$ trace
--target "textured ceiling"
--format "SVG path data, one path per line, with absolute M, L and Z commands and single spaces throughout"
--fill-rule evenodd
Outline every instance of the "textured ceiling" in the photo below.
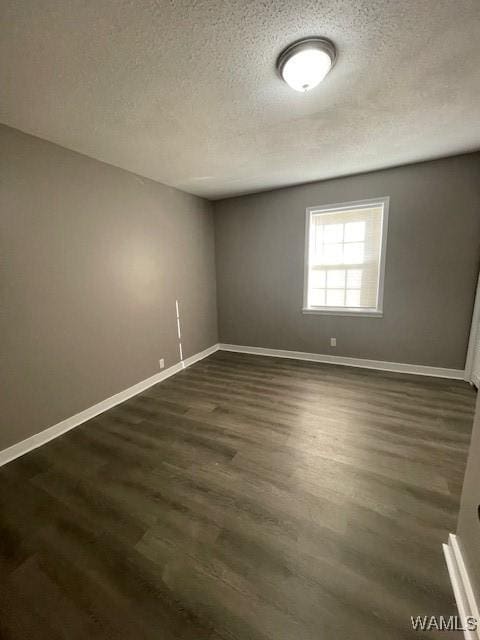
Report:
M 112 164 L 199 195 L 214 198 L 358 172 L 472 150 L 480 148 L 480 0 L 197 0 L 169 2 L 142 0 L 0 0 L 0 121 L 9 125 Z M 302 36 L 323 35 L 335 41 L 339 55 L 336 66 L 324 83 L 305 95 L 290 90 L 275 74 L 275 59 L 284 46 Z

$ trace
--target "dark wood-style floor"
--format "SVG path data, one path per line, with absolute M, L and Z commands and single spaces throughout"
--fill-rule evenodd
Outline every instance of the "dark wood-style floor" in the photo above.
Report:
M 472 420 L 475 394 L 467 383 L 220 352 L 0 469 L 0 637 L 4 640 L 34 639 L 277 640 L 391 640 L 428 637 L 461 638 L 461 633 L 422 634 L 411 630 L 410 615 L 454 614 L 455 608 L 441 549 L 449 531 L 454 531 Z

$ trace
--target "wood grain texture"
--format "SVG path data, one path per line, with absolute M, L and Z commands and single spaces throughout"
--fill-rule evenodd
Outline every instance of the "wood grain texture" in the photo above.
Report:
M 0 638 L 77 639 L 313 640 L 337 638 L 393 640 L 428 637 L 459 638 L 459 633 L 424 634 L 410 630 L 410 616 L 456 613 L 440 545 L 454 529 L 473 416 L 475 392 L 464 382 L 402 375 L 241 354 L 220 352 L 0 469 Z

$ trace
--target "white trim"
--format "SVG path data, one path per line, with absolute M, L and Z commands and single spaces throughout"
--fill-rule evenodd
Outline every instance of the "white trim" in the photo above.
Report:
M 388 227 L 389 207 L 390 200 L 389 196 L 377 198 L 312 207 L 306 209 L 304 260 L 304 270 L 303 313 L 326 315 L 344 315 L 362 317 L 383 317 L 383 306 L 385 271 Z M 360 309 L 354 310 L 346 308 L 341 309 L 329 307 L 308 307 L 308 298 L 309 259 L 310 245 L 310 226 L 312 213 L 335 213 L 343 210 L 367 208 L 373 207 L 377 205 L 382 205 L 382 223 L 380 257 L 377 294 L 377 304 L 375 309 Z
M 380 199 L 383 204 L 382 231 L 381 252 L 380 256 L 379 275 L 378 289 L 377 310 L 383 313 L 384 285 L 385 275 L 387 240 L 388 231 L 389 209 L 390 199 L 388 196 Z
M 474 382 L 478 389 L 480 385 L 480 380 L 476 377 L 474 378 L 473 374 L 476 346 L 480 337 L 480 274 L 479 276 L 477 286 L 470 333 L 465 368 L 465 380 L 469 382 Z
M 480 615 L 475 596 L 457 538 L 454 534 L 449 534 L 448 544 L 442 545 L 448 570 L 460 617 L 463 627 L 466 627 L 466 619 L 471 616 L 477 620 L 477 632 L 464 629 L 464 636 L 465 640 L 480 640 Z
M 313 314 L 341 316 L 373 317 L 382 318 L 383 316 L 383 312 L 372 309 L 365 309 L 341 307 L 321 308 L 309 307 L 311 308 L 302 308 L 302 314 Z
M 294 359 L 324 363 L 402 373 L 464 380 L 464 370 L 443 368 L 437 367 L 404 363 L 399 363 L 331 355 L 274 349 L 259 347 L 255 347 L 226 344 L 220 343 L 219 349 L 225 351 L 253 354 L 275 357 Z
M 210 355 L 218 350 L 220 345 L 216 344 L 208 348 L 144 380 L 56 424 L 0 452 L 0 467 L 12 460 L 25 454 L 30 451 L 39 447 L 62 434 L 72 429 L 149 388 L 165 379 L 174 375 L 183 369 Z

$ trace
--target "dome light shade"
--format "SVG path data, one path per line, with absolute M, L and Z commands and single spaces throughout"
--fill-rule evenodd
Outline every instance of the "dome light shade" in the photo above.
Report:
M 321 82 L 332 68 L 336 58 L 336 50 L 332 42 L 324 38 L 316 37 L 302 40 L 294 43 L 287 47 L 280 55 L 277 61 L 277 70 L 284 81 L 293 89 L 300 92 L 309 91 Z

